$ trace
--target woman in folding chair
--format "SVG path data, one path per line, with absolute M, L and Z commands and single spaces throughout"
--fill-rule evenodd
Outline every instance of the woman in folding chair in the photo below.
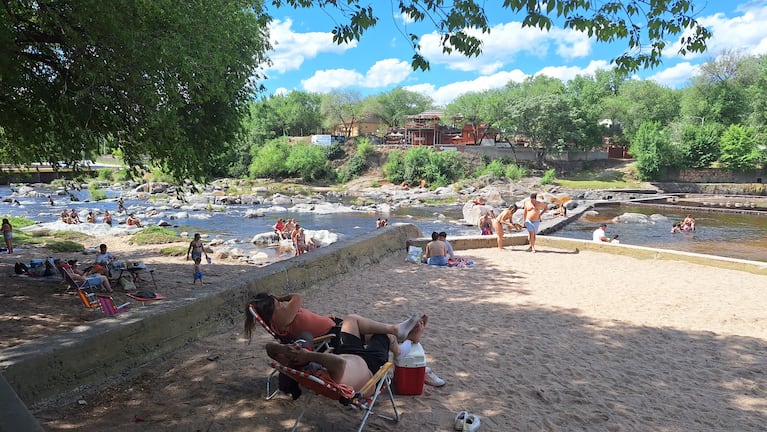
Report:
M 328 334 L 336 334 L 336 341 L 344 325 L 353 326 L 348 328 L 358 328 L 355 332 L 363 335 L 382 334 L 387 334 L 396 336 L 398 340 L 405 340 L 410 332 L 420 320 L 417 314 L 398 324 L 381 323 L 355 314 L 346 315 L 342 320 L 331 315 L 320 315 L 302 307 L 303 303 L 303 296 L 294 293 L 279 297 L 265 293 L 260 293 L 248 304 L 253 306 L 261 317 L 275 332 L 284 341 L 292 341 L 309 334 L 314 338 Z M 255 320 L 246 310 L 245 317 L 244 334 L 250 341 L 253 330 L 257 324 Z

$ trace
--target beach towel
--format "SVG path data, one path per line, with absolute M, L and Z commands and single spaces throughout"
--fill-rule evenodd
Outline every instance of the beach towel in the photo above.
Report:
M 454 259 L 450 259 L 449 258 L 447 267 L 456 268 L 469 268 L 474 267 L 474 261 L 464 258 L 456 258 Z

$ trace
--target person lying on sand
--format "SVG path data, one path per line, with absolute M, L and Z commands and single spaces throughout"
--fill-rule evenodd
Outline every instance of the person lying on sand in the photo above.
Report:
M 296 369 L 304 369 L 308 367 L 311 373 L 320 376 L 326 375 L 336 383 L 348 386 L 355 390 L 361 389 L 388 360 L 390 349 L 396 357 L 407 354 L 402 350 L 408 350 L 412 343 L 419 343 L 428 317 L 424 315 L 416 324 L 406 337 L 409 344 L 398 345 L 393 335 L 378 333 L 368 336 L 358 327 L 345 322 L 338 337 L 339 343 L 333 354 L 305 350 L 300 343 L 281 344 L 276 342 L 270 342 L 266 344 L 266 350 L 269 357 L 284 365 Z

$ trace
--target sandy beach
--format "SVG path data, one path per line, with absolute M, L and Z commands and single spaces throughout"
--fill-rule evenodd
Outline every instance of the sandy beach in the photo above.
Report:
M 767 406 L 763 400 L 767 389 L 767 294 L 764 276 L 673 261 L 642 260 L 589 251 L 544 250 L 534 254 L 517 250 L 475 249 L 457 253 L 476 262 L 474 269 L 443 269 L 405 263 L 403 254 L 305 291 L 306 306 L 320 313 L 356 313 L 392 323 L 415 311 L 430 315 L 424 345 L 430 367 L 448 382 L 443 388 L 425 387 L 423 396 L 397 396 L 401 419 L 397 425 L 372 417 L 365 430 L 450 431 L 457 412 L 465 410 L 481 417 L 481 430 L 506 431 L 716 431 L 761 431 L 767 423 Z M 192 344 L 127 381 L 34 413 L 48 431 L 276 431 L 290 429 L 299 403 L 286 396 L 264 401 L 264 383 L 270 367 L 262 345 L 271 339 L 260 332 L 250 345 L 242 338 L 242 321 L 224 324 L 220 332 Z M 359 414 L 326 399 L 315 397 L 299 431 L 355 430 Z M 170 295 L 192 289 L 186 278 L 190 265 L 177 258 L 146 257 L 165 273 L 162 277 Z M 222 263 L 209 282 L 222 284 L 227 263 Z M 232 271 L 247 271 L 241 267 L 230 262 Z

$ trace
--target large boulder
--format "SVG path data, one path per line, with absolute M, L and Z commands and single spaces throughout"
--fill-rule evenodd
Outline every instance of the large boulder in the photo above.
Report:
M 488 205 L 475 204 L 475 203 L 470 201 L 465 204 L 463 208 L 463 218 L 467 224 L 475 226 L 478 224 L 480 217 L 487 213 L 495 211 L 493 207 Z
M 251 239 L 251 243 L 255 245 L 270 245 L 279 242 L 280 238 L 276 233 L 272 232 L 261 233 L 257 234 Z

